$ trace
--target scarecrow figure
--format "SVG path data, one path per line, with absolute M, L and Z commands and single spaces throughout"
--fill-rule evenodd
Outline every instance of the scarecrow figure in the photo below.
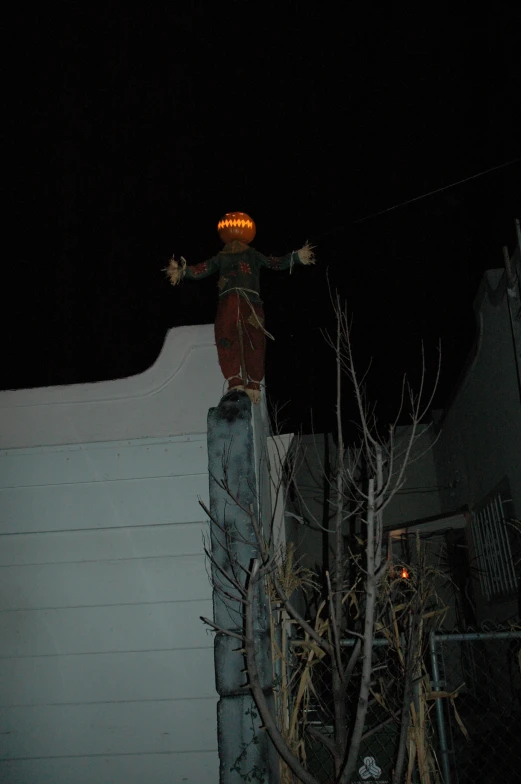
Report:
M 183 279 L 198 280 L 219 271 L 219 301 L 215 324 L 215 336 L 220 367 L 228 384 L 228 392 L 244 389 L 254 404 L 260 401 L 260 385 L 264 375 L 264 365 L 266 336 L 273 338 L 264 328 L 264 313 L 259 292 L 260 268 L 265 267 L 275 270 L 292 269 L 294 264 L 314 264 L 313 248 L 307 243 L 299 250 L 278 258 L 265 256 L 248 245 L 255 236 L 256 229 L 253 220 L 244 213 L 227 213 L 218 224 L 218 234 L 225 244 L 223 250 L 215 257 L 194 266 L 188 266 L 183 256 L 178 263 L 173 256 L 165 270 L 172 285 L 178 285 Z

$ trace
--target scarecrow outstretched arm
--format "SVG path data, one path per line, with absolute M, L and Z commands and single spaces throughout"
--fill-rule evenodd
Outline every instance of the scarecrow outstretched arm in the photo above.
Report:
M 315 259 L 312 246 L 307 243 L 300 249 L 281 257 L 266 257 L 261 254 L 258 254 L 261 262 L 265 267 L 276 270 L 285 270 L 292 267 L 293 264 L 300 264 L 307 265 L 315 263 Z
M 187 265 L 185 271 L 185 276 L 187 279 L 196 280 L 209 276 L 218 270 L 219 266 L 217 257 L 211 257 L 213 258 L 195 265 Z
M 172 257 L 165 271 L 172 285 L 177 285 L 186 277 L 193 280 L 206 277 L 212 274 L 218 269 L 219 265 L 217 257 L 213 257 L 210 259 L 197 265 L 188 266 L 185 259 L 182 256 L 179 263 L 174 257 Z

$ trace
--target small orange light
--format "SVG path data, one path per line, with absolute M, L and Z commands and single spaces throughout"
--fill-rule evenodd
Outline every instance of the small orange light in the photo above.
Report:
M 403 567 L 400 575 L 402 580 L 403 579 L 409 579 L 409 574 L 408 570 L 404 567 Z

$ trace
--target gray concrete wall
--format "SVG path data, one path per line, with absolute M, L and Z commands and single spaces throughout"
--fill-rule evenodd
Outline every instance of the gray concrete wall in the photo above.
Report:
M 266 454 L 267 444 L 266 422 L 261 406 L 253 406 L 244 391 L 225 395 L 218 407 L 210 409 L 208 417 L 208 447 L 210 482 L 211 540 L 212 556 L 218 566 L 212 567 L 213 593 L 213 620 L 222 629 L 242 635 L 244 622 L 244 606 L 233 597 L 240 595 L 226 578 L 225 574 L 245 586 L 252 559 L 260 557 L 254 525 L 248 510 L 252 510 L 259 525 L 269 524 L 271 517 L 270 489 L 267 474 Z M 275 784 L 278 780 L 278 759 L 267 733 L 261 729 L 261 721 L 250 693 L 241 641 L 222 632 L 217 632 L 215 640 L 215 660 L 216 686 L 220 697 L 217 711 L 220 767 L 220 784 L 240 784 L 246 775 L 255 773 L 267 784 Z M 273 676 L 270 641 L 270 619 L 267 599 L 260 583 L 256 592 L 253 613 L 258 668 L 266 699 L 272 706 L 273 699 L 272 690 Z

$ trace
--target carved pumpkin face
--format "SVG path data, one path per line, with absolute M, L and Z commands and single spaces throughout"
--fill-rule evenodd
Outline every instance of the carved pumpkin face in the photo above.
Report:
M 223 243 L 227 243 L 235 240 L 239 240 L 247 244 L 252 241 L 256 233 L 256 227 L 254 222 L 246 213 L 238 212 L 232 212 L 226 214 L 218 223 L 218 234 Z

